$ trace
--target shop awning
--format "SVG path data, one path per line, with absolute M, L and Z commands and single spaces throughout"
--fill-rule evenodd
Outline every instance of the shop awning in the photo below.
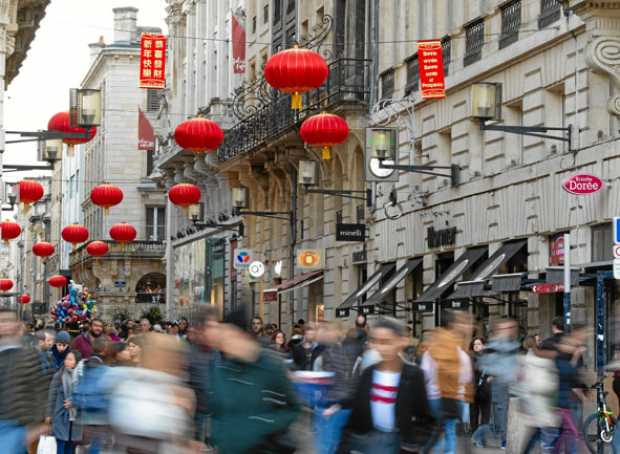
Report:
M 526 273 L 508 273 L 510 274 L 493 275 L 491 278 L 491 289 L 493 293 L 504 293 L 517 292 L 521 290 L 523 285 L 523 282 L 527 275 Z
M 414 258 L 408 260 L 406 264 L 399 268 L 390 279 L 385 282 L 383 286 L 379 289 L 366 301 L 361 306 L 372 306 L 381 304 L 393 289 L 404 279 L 411 273 L 421 266 L 423 259 L 421 258 Z
M 505 263 L 526 246 L 528 240 L 520 240 L 504 244 L 488 259 L 479 267 L 475 271 L 471 280 L 457 283 L 455 291 L 447 298 L 451 300 L 466 299 L 470 298 L 487 296 L 489 293 L 486 287 L 486 281 L 494 273 Z
M 487 249 L 486 247 L 470 248 L 458 258 L 443 275 L 438 278 L 435 283 L 430 286 L 415 302 L 435 302 L 441 298 L 451 287 L 453 283 L 478 262 L 484 255 Z
M 394 263 L 382 264 L 377 271 L 372 275 L 367 280 L 363 285 L 352 294 L 341 304 L 336 309 L 336 317 L 347 317 L 349 310 L 355 306 L 361 298 L 363 298 L 374 286 L 379 284 L 379 282 L 394 271 L 395 267 Z
M 291 279 L 284 281 L 276 287 L 263 290 L 264 300 L 267 301 L 275 301 L 278 294 L 284 294 L 310 285 L 318 281 L 323 279 L 324 275 L 322 270 L 318 271 L 310 272 L 298 275 Z
M 546 270 L 546 283 L 564 283 L 564 269 L 561 265 L 556 267 L 548 267 Z M 571 286 L 578 286 L 580 279 L 580 268 L 571 268 Z

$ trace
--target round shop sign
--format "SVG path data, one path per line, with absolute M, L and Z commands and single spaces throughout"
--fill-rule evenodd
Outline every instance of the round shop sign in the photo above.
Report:
M 589 174 L 577 174 L 565 180 L 562 185 L 563 189 L 569 193 L 577 195 L 582 195 L 591 194 L 599 191 L 603 186 L 603 181 L 596 176 Z
M 250 264 L 250 265 L 248 269 L 248 273 L 249 273 L 251 277 L 256 279 L 261 277 L 264 275 L 265 271 L 265 267 L 263 263 L 259 261 L 255 261 Z

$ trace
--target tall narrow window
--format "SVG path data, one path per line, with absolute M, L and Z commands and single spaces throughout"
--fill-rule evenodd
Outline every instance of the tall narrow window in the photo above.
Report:
M 482 51 L 484 44 L 484 19 L 479 19 L 467 25 L 465 30 L 466 40 L 466 48 L 464 60 L 464 66 L 470 65 L 481 59 L 482 55 Z
M 154 169 L 154 152 L 148 151 L 146 153 L 146 161 L 147 159 L 146 166 L 146 176 L 150 176 Z
M 447 36 L 442 39 L 442 55 L 443 59 L 444 71 L 445 76 L 449 76 L 449 69 L 451 61 L 451 38 Z
M 257 20 L 256 16 L 253 16 L 252 21 L 251 33 L 254 34 L 256 33 L 257 25 Z
M 557 21 L 561 18 L 561 4 L 559 0 L 541 0 L 541 11 L 540 15 L 538 19 L 538 24 L 539 28 L 544 28 Z
M 499 49 L 504 48 L 517 41 L 520 27 L 521 25 L 521 0 L 514 0 L 504 5 L 501 9 L 501 16 L 502 20 L 501 33 L 499 43 Z
M 394 79 L 395 73 L 393 68 L 392 68 L 382 73 L 381 78 L 381 99 L 384 100 L 391 99 L 394 94 Z
M 281 6 L 282 0 L 274 0 L 273 19 L 273 24 L 276 24 L 280 21 L 281 17 Z
M 148 241 L 163 241 L 165 237 L 165 207 L 146 207 L 146 237 Z
M 263 8 L 263 22 L 264 24 L 268 23 L 269 17 L 269 5 L 270 4 L 266 3 Z
M 146 106 L 147 112 L 154 112 L 159 111 L 161 103 L 161 90 L 157 89 L 147 89 L 147 104 Z
M 407 78 L 405 90 L 405 97 L 411 93 L 419 90 L 419 62 L 417 54 L 407 60 L 406 65 L 407 73 L 406 71 Z

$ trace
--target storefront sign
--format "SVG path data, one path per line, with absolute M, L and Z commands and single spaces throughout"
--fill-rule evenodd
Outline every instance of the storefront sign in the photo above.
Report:
M 234 256 L 234 265 L 235 269 L 245 269 L 249 267 L 253 260 L 253 252 L 248 249 L 236 249 Z
M 304 250 L 300 250 L 297 256 L 297 263 L 300 268 L 305 269 L 318 269 L 322 268 L 323 262 L 323 255 L 321 250 L 315 250 L 308 249 Z
M 453 301 L 448 301 L 444 303 L 444 307 L 455 310 L 465 310 L 469 308 L 469 301 L 459 300 L 451 300 Z
M 414 303 L 414 310 L 418 312 L 433 312 L 433 303 L 427 302 L 417 302 L 419 303 Z
M 457 228 L 453 227 L 441 230 L 435 230 L 433 226 L 427 229 L 427 244 L 429 249 L 447 246 L 455 244 L 456 240 Z
M 344 241 L 348 242 L 355 241 L 361 242 L 365 241 L 366 231 L 366 224 L 350 224 L 336 223 L 336 241 L 342 242 Z
M 344 318 L 349 317 L 350 313 L 350 309 L 348 308 L 343 308 L 341 309 L 336 309 L 336 317 L 339 318 Z
M 552 266 L 561 266 L 564 262 L 564 233 L 555 236 L 550 240 L 549 249 L 549 264 Z
M 251 277 L 255 279 L 257 279 L 263 276 L 265 272 L 265 267 L 263 263 L 259 261 L 255 261 L 250 264 L 248 268 L 248 272 Z
M 603 182 L 596 176 L 589 174 L 578 174 L 567 179 L 563 182 L 562 187 L 566 192 L 577 195 L 582 195 L 591 194 L 599 191 L 603 186 Z
M 375 306 L 373 305 L 367 305 L 369 306 L 364 306 L 360 307 L 359 312 L 361 314 L 366 315 L 370 315 L 375 313 Z
M 445 79 L 443 61 L 443 51 L 442 44 L 440 40 L 417 41 L 420 85 L 420 91 L 423 99 L 441 98 L 445 98 Z
M 148 88 L 161 89 L 165 88 L 165 67 L 166 59 L 167 39 L 165 35 L 146 34 L 142 34 L 141 38 L 140 53 L 140 65 L 139 88 Z
M 360 251 L 356 251 L 352 253 L 352 264 L 354 265 L 361 264 L 365 264 L 367 261 L 366 253 L 365 249 Z
M 565 290 L 563 284 L 551 283 L 543 283 L 539 284 L 532 285 L 532 292 L 538 294 L 546 294 L 561 293 Z

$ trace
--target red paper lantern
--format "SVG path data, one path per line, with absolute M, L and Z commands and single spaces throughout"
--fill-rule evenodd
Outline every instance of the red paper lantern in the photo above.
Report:
M 122 244 L 134 241 L 137 235 L 137 232 L 133 225 L 126 223 L 121 223 L 119 224 L 114 224 L 110 229 L 109 233 L 111 238 L 116 241 Z
M 25 305 L 30 303 L 31 299 L 30 295 L 26 293 L 20 296 L 19 299 L 20 304 L 21 304 Z
M 322 147 L 322 157 L 325 161 L 331 159 L 331 146 L 342 143 L 347 139 L 349 132 L 349 128 L 347 122 L 340 116 L 328 113 L 320 113 L 306 119 L 302 124 L 300 130 L 300 136 L 305 143 L 311 146 L 318 146 Z
M 36 181 L 30 180 L 21 180 L 18 185 L 18 190 L 19 202 L 23 204 L 24 212 L 27 212 L 31 204 L 34 204 L 42 198 L 44 194 L 44 188 L 41 184 Z
M 93 257 L 99 257 L 103 256 L 107 254 L 109 250 L 109 246 L 105 242 L 97 240 L 91 242 L 87 245 L 86 250 L 89 255 Z
M 194 152 L 206 152 L 215 150 L 220 146 L 224 139 L 224 133 L 216 122 L 205 118 L 198 117 L 184 121 L 176 127 L 174 135 L 175 141 L 181 148 Z
M 168 193 L 168 197 L 172 203 L 183 208 L 188 208 L 189 206 L 199 204 L 201 197 L 201 191 L 199 187 L 193 184 L 185 183 L 177 184 L 171 187 Z
M 264 68 L 264 75 L 266 80 L 272 87 L 282 92 L 291 94 L 291 108 L 297 110 L 302 109 L 302 103 L 301 94 L 321 86 L 327 79 L 329 72 L 328 66 L 322 56 L 318 53 L 309 49 L 301 48 L 295 48 L 284 50 L 271 56 Z
M 0 291 L 6 292 L 13 288 L 14 284 L 14 281 L 10 279 L 0 279 Z
M 120 204 L 124 197 L 123 191 L 117 186 L 109 184 L 102 184 L 93 188 L 91 192 L 91 201 L 96 205 L 104 208 L 106 215 L 110 207 Z
M 48 257 L 54 254 L 55 250 L 54 245 L 48 242 L 37 242 L 32 246 L 32 250 L 33 254 L 39 257 Z
M 65 133 L 86 134 L 86 129 L 78 127 L 72 128 L 70 124 L 70 116 L 69 112 L 60 112 L 51 117 L 48 123 L 48 130 Z M 93 139 L 97 132 L 96 126 L 88 129 L 88 136 L 83 138 L 67 138 L 63 139 L 64 143 L 71 146 L 86 143 Z
M 51 286 L 57 288 L 62 288 L 66 286 L 68 282 L 68 278 L 62 275 L 54 275 L 49 278 L 47 282 Z
M 22 230 L 20 225 L 15 222 L 9 221 L 5 221 L 1 223 L 0 222 L 1 238 L 6 242 L 7 242 L 20 236 Z
M 72 224 L 62 228 L 61 235 L 64 241 L 71 243 L 75 247 L 77 244 L 82 243 L 87 241 L 89 236 L 89 232 L 87 228 L 81 225 L 77 224 Z

